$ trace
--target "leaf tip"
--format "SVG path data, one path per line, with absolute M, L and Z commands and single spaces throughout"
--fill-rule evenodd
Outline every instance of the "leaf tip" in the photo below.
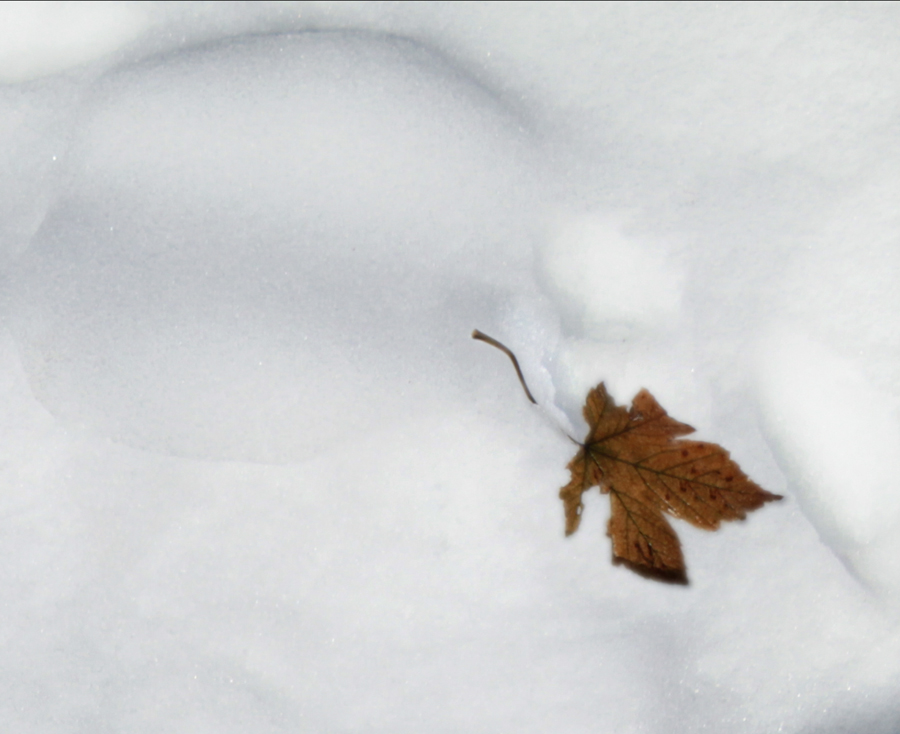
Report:
M 758 504 L 748 507 L 748 511 L 752 511 L 761 507 L 766 503 L 783 500 L 784 496 L 782 495 L 771 493 L 763 489 L 757 485 L 752 484 L 756 491 L 755 494 Z
M 635 563 L 623 558 L 613 555 L 612 563 L 617 566 L 621 565 L 627 568 L 641 577 L 656 581 L 673 585 L 679 585 L 686 586 L 690 584 L 689 580 L 686 573 L 686 568 L 659 568 Z

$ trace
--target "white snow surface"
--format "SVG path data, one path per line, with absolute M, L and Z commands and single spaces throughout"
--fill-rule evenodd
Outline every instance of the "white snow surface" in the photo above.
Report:
M 900 85 L 900 6 L 888 4 L 373 3 L 13 3 L 0 11 L 0 261 L 2 265 L 0 565 L 0 721 L 15 732 L 738 732 L 900 732 Z M 559 499 L 585 393 L 601 379 L 622 404 L 644 386 L 676 417 L 725 447 L 755 481 L 785 498 L 711 534 L 677 521 L 692 583 L 683 587 L 649 581 L 610 563 L 606 497 L 590 494 L 579 533 L 565 539 Z M 514 348 L 540 408 L 528 404 L 504 355 L 468 338 L 476 327 Z

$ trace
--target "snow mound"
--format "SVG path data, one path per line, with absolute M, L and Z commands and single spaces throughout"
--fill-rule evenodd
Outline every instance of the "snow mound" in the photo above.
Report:
M 473 327 L 491 328 L 509 295 L 530 283 L 528 140 L 521 120 L 442 58 L 411 42 L 373 34 L 313 32 L 241 39 L 147 61 L 110 73 L 89 90 L 59 182 L 55 202 L 12 277 L 11 317 L 35 392 L 51 411 L 72 426 L 82 426 L 128 443 L 180 455 L 267 461 L 287 461 L 373 427 L 384 411 L 399 410 L 432 392 L 449 392 L 469 353 L 461 346 Z
M 852 571 L 878 591 L 900 600 L 900 492 L 896 491 L 900 467 L 900 424 L 884 395 L 868 381 L 857 363 L 806 337 L 801 330 L 784 328 L 769 335 L 760 345 L 760 389 L 763 421 L 781 464 L 792 481 L 791 489 L 826 543 L 845 561 Z

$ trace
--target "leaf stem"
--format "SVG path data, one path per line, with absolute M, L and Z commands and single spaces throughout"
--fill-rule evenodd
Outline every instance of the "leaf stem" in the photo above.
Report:
M 478 340 L 485 342 L 497 348 L 505 353 L 511 360 L 516 371 L 519 380 L 527 397 L 533 405 L 538 403 L 532 395 L 526 383 L 517 359 L 511 350 L 500 342 L 485 334 L 476 329 L 472 332 L 472 338 Z

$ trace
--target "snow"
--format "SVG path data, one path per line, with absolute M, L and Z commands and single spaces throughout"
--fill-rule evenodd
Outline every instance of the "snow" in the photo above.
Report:
M 103 2 L 51 2 L 33 3 L 20 0 L 13 0 L 4 5 L 0 14 L 0 78 L 4 83 L 26 81 L 40 76 L 64 71 L 77 64 L 94 61 L 126 45 L 145 30 L 148 21 L 139 3 L 118 3 L 111 7 Z
M 894 732 L 900 727 L 900 494 L 894 482 L 900 460 L 900 212 L 897 9 L 891 5 L 403 4 L 399 3 L 15 4 L 0 23 L 0 239 L 4 277 L 0 364 L 0 473 L 2 639 L 0 715 L 12 731 L 229 731 Z M 712 534 L 678 523 L 692 584 L 680 588 L 648 581 L 609 563 L 606 498 L 590 495 L 579 533 L 565 539 L 559 499 L 585 392 L 602 378 L 620 403 L 647 386 L 672 414 L 728 448 L 751 478 L 786 498 Z M 469 337 L 476 327 L 514 348 L 541 409 L 527 403 L 506 357 Z

